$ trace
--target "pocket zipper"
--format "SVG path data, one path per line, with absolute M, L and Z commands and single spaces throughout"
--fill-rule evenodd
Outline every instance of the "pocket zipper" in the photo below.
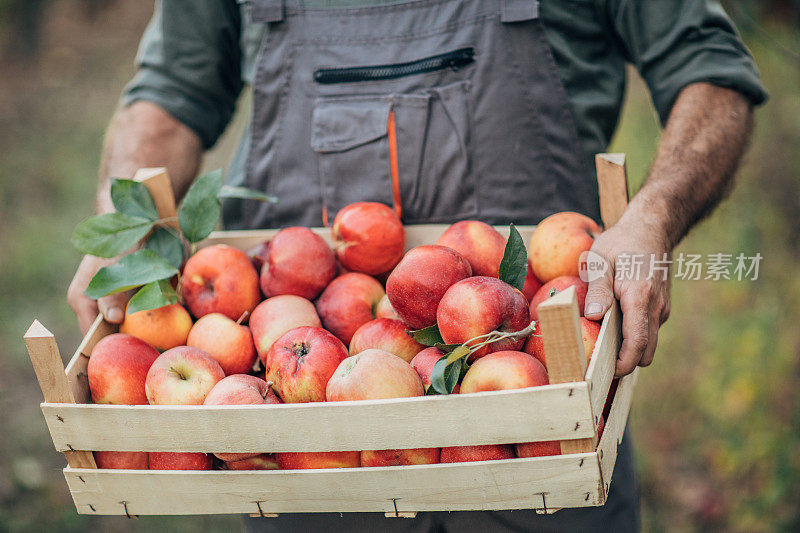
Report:
M 426 58 L 405 63 L 358 67 L 318 69 L 313 74 L 314 79 L 317 83 L 324 84 L 359 82 L 391 79 L 450 68 L 456 69 L 473 62 L 475 53 L 473 47 L 467 47 L 450 52 Z

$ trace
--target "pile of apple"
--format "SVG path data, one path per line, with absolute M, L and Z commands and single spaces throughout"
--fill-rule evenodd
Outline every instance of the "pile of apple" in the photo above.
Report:
M 429 391 L 431 372 L 444 352 L 418 343 L 408 332 L 436 325 L 446 345 L 461 344 L 492 331 L 513 332 L 525 329 L 537 316 L 537 305 L 557 292 L 575 285 L 581 310 L 588 286 L 578 276 L 578 256 L 590 247 L 600 228 L 589 218 L 569 211 L 550 216 L 537 227 L 530 240 L 527 278 L 521 291 L 498 278 L 507 240 L 491 226 L 474 220 L 454 223 L 434 245 L 419 246 L 405 253 L 405 231 L 394 211 L 383 204 L 359 202 L 340 210 L 332 226 L 334 249 L 308 228 L 288 227 L 247 253 L 225 244 L 200 249 L 185 262 L 179 288 L 183 303 L 127 315 L 118 332 L 101 339 L 92 351 L 88 367 L 89 386 L 94 403 L 172 405 L 236 405 L 383 399 L 426 395 Z M 99 467 L 141 469 L 287 469 L 384 466 L 489 460 L 560 454 L 558 441 L 520 444 L 345 452 L 247 453 L 196 453 L 170 452 L 94 452 Z M 469 355 L 470 366 L 453 392 L 466 393 L 547 385 L 546 355 L 539 335 L 490 343 Z M 600 325 L 583 318 L 583 335 L 587 357 L 592 353 Z

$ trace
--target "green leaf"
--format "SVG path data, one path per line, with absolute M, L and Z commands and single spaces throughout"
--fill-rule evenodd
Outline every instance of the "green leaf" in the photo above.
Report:
M 153 222 L 148 219 L 121 213 L 109 213 L 88 218 L 79 224 L 74 231 L 72 237 L 72 242 L 76 249 L 83 253 L 105 258 L 113 258 L 137 244 L 152 228 Z
M 418 330 L 406 330 L 406 333 L 412 337 L 417 342 L 426 346 L 434 346 L 438 344 L 445 345 L 438 328 L 438 325 L 434 324 L 434 325 Z
M 523 288 L 528 269 L 527 258 L 527 252 L 522 238 L 520 234 L 513 224 L 510 224 L 509 238 L 507 242 L 502 260 L 499 267 L 499 279 L 520 290 Z
M 111 183 L 110 195 L 114 206 L 118 212 L 133 216 L 145 218 L 154 221 L 158 220 L 158 213 L 154 202 L 152 196 L 146 186 L 139 182 L 133 180 L 112 178 Z
M 462 346 L 461 344 L 449 344 L 437 343 L 433 346 L 441 351 L 446 354 L 450 354 L 451 353 L 458 348 Z
M 150 250 L 145 249 L 122 257 L 118 262 L 100 269 L 90 282 L 84 294 L 94 300 L 107 295 L 122 292 L 157 280 L 168 279 L 177 274 L 178 270 L 167 261 Z
M 241 187 L 223 185 L 218 194 L 218 198 L 234 198 L 255 200 L 265 202 L 276 203 L 280 200 L 277 197 L 271 196 L 257 190 Z
M 153 281 L 142 286 L 128 302 L 126 314 L 131 314 L 140 311 L 150 310 L 177 303 L 178 299 L 177 294 L 171 284 L 169 279 Z
M 176 268 L 180 268 L 184 257 L 184 249 L 181 240 L 173 233 L 169 230 L 163 227 L 157 227 L 147 240 L 145 248 L 151 250 L 166 260 Z
M 184 236 L 189 242 L 196 243 L 206 238 L 216 226 L 221 214 L 221 204 L 218 196 L 222 187 L 222 170 L 216 170 L 197 178 L 186 194 L 178 211 L 178 221 Z
M 438 394 L 450 394 L 453 390 L 458 382 L 461 373 L 462 363 L 462 359 L 458 359 L 454 362 L 450 364 L 447 363 L 447 357 L 442 357 L 435 364 L 431 374 L 431 388 L 435 390 Z

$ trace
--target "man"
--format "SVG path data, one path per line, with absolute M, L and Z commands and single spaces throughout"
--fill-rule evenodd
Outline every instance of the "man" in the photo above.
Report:
M 139 70 L 110 126 L 103 152 L 97 210 L 111 211 L 107 177 L 132 175 L 138 167 L 167 166 L 178 198 L 196 176 L 203 150 L 212 146 L 227 124 L 244 83 L 253 87 L 253 111 L 248 130 L 228 173 L 228 182 L 264 190 L 281 198 L 277 206 L 239 201 L 225 203 L 224 221 L 227 228 L 319 226 L 343 206 L 360 199 L 402 204 L 405 223 L 446 222 L 476 218 L 491 223 L 534 224 L 555 211 L 576 210 L 598 219 L 597 187 L 593 174 L 593 154 L 605 150 L 618 120 L 625 87 L 625 64 L 632 63 L 646 81 L 665 129 L 650 174 L 618 223 L 598 238 L 592 248 L 611 262 L 623 252 L 663 256 L 720 200 L 728 189 L 752 128 L 752 106 L 766 100 L 752 60 L 719 4 L 703 0 L 431 0 L 223 0 L 191 1 L 161 0 L 143 39 L 139 55 Z M 627 439 L 620 450 L 609 502 L 602 508 L 561 511 L 545 518 L 528 511 L 485 513 L 423 513 L 413 520 L 388 520 L 375 515 L 288 515 L 252 523 L 251 527 L 285 531 L 330 528 L 352 531 L 388 530 L 415 531 L 597 529 L 619 531 L 638 530 L 638 505 Z M 614 280 L 613 267 L 604 278 L 591 283 L 585 309 L 587 318 L 600 319 L 616 296 L 623 312 L 623 341 L 616 370 L 620 376 L 652 363 L 659 327 L 669 316 L 669 283 L 659 278 Z M 121 321 L 125 304 L 118 296 L 91 302 L 81 293 L 103 261 L 85 257 L 69 290 L 69 300 L 84 331 L 99 309 L 112 323 Z M 390 172 L 389 150 L 396 152 L 399 173 Z

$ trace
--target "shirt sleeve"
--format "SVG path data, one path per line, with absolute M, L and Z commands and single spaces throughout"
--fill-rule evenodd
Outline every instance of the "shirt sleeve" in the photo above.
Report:
M 206 149 L 212 146 L 224 130 L 232 116 L 238 96 L 242 89 L 240 36 L 241 22 L 238 6 L 235 0 L 158 0 L 154 14 L 142 38 L 137 56 L 137 73 L 125 89 L 122 98 L 124 106 L 143 99 L 155 103 L 197 133 Z
M 666 122 L 670 111 L 680 91 L 690 83 L 705 82 L 739 91 L 755 105 L 765 102 L 767 94 L 760 81 L 754 61 L 722 7 L 716 0 L 608 0 L 607 7 L 611 25 L 623 48 L 628 59 L 638 70 L 650 89 L 655 107 L 662 122 Z

